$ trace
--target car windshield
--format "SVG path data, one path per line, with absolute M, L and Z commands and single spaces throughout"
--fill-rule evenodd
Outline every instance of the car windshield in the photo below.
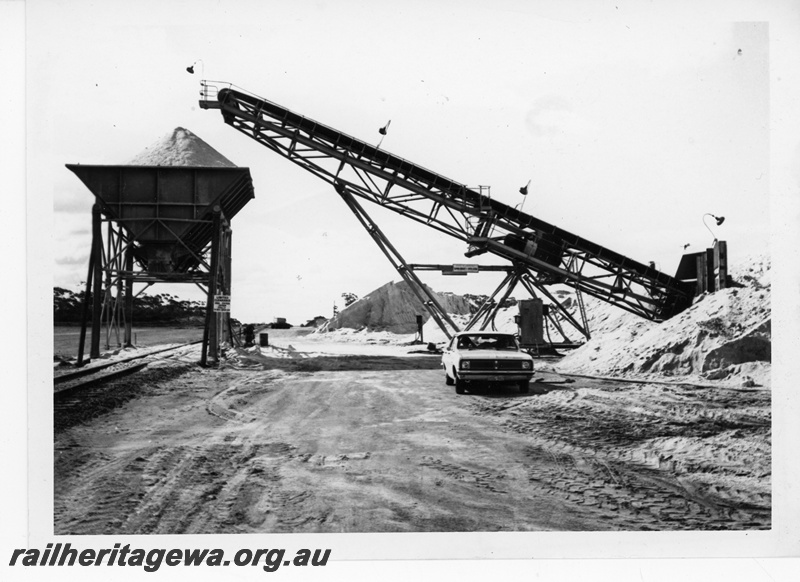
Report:
M 457 343 L 457 348 L 471 350 L 477 349 L 484 350 L 512 350 L 516 351 L 518 348 L 516 340 L 514 336 L 508 335 L 486 334 L 472 334 L 459 337 Z

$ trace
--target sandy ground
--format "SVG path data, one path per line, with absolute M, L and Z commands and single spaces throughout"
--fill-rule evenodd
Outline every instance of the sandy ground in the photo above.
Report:
M 771 488 L 770 390 L 766 388 L 699 387 L 682 384 L 638 384 L 565 377 L 542 370 L 529 395 L 504 387 L 488 387 L 459 397 L 444 381 L 436 356 L 407 353 L 417 348 L 383 344 L 379 337 L 369 344 L 332 342 L 291 332 L 270 334 L 272 347 L 235 352 L 219 369 L 200 369 L 196 347 L 150 365 L 146 370 L 75 400 L 55 403 L 55 534 L 157 533 L 531 531 L 769 529 Z

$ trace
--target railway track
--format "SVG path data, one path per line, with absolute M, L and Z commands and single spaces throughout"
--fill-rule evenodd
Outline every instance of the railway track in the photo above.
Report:
M 54 379 L 54 430 L 58 432 L 96 417 L 122 405 L 126 402 L 186 371 L 195 368 L 194 364 L 162 366 L 147 369 L 149 364 L 172 358 L 198 342 L 193 342 L 169 348 L 157 350 L 129 358 L 60 375 Z M 113 386 L 109 386 L 109 382 L 114 382 Z
M 101 384 L 111 380 L 132 374 L 144 368 L 150 363 L 149 359 L 156 355 L 179 350 L 202 342 L 197 341 L 152 351 L 135 356 L 98 365 L 90 366 L 77 370 L 54 376 L 54 394 L 79 391 L 84 388 Z
M 177 350 L 201 343 L 202 340 L 147 352 L 136 356 L 83 368 L 53 377 L 53 384 L 56 392 L 60 392 L 78 387 L 97 384 L 136 372 L 146 366 L 148 362 L 142 363 L 137 361 L 156 355 Z M 75 382 L 80 378 L 84 380 Z M 106 373 L 101 374 L 104 369 Z

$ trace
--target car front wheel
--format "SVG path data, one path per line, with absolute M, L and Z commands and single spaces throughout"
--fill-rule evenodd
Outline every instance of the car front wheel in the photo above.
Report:
M 455 379 L 455 390 L 457 394 L 464 394 L 466 390 L 466 383 L 462 380 L 459 379 Z
M 455 381 L 445 370 L 445 381 L 446 385 L 450 386 L 454 385 Z

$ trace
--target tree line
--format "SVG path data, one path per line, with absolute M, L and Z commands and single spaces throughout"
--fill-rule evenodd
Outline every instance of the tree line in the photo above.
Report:
M 132 319 L 138 324 L 151 323 L 193 323 L 202 324 L 205 316 L 205 303 L 200 301 L 185 300 L 167 293 L 154 295 L 141 294 L 133 299 L 133 312 Z M 63 324 L 80 323 L 83 311 L 84 290 L 76 292 L 60 287 L 54 287 L 54 324 Z M 92 295 L 90 291 L 89 296 L 90 307 L 89 315 L 91 321 L 91 307 Z M 120 300 L 124 302 L 124 296 Z

